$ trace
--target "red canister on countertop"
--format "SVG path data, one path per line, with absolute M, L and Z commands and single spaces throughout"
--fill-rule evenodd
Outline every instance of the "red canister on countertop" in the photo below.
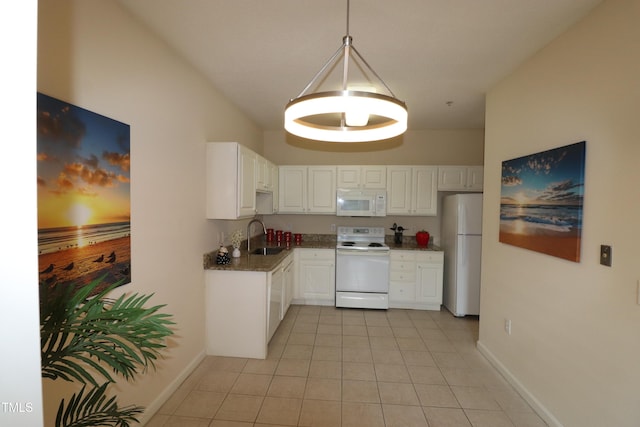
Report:
M 422 246 L 424 247 L 428 246 L 430 236 L 429 232 L 423 230 L 416 232 L 416 242 L 418 246 Z

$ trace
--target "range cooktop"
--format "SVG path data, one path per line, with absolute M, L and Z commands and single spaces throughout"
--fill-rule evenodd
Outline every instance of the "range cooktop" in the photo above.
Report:
M 384 228 L 380 227 L 339 227 L 337 237 L 337 248 L 342 249 L 367 250 L 388 250 L 389 248 L 384 242 L 385 237 L 384 232 Z

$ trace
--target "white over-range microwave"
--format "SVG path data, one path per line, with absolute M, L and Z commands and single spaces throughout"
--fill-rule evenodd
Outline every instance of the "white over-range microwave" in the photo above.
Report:
M 354 189 L 350 190 L 342 189 L 338 189 L 337 194 L 337 216 L 363 216 L 367 217 L 386 216 L 386 191 L 382 190 L 360 190 Z

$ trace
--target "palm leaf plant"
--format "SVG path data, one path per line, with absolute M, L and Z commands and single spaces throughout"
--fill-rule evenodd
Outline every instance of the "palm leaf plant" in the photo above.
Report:
M 143 408 L 138 406 L 118 407 L 115 397 L 107 398 L 106 388 L 119 376 L 129 380 L 151 368 L 155 369 L 155 362 L 166 345 L 164 340 L 174 332 L 168 327 L 173 324 L 171 315 L 158 312 L 164 305 L 145 307 L 152 295 L 123 295 L 116 299 L 106 297 L 120 282 L 107 286 L 102 283 L 104 278 L 99 278 L 78 289 L 73 286 L 52 286 L 44 283 L 40 283 L 40 319 L 42 376 L 53 380 L 78 381 L 84 385 L 80 391 L 72 396 L 68 403 L 61 401 L 56 419 L 56 427 L 104 426 L 125 427 L 138 422 L 136 416 L 143 412 Z

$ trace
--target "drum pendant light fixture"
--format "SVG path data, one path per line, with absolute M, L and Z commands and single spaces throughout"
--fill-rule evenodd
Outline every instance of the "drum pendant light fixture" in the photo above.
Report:
M 352 38 L 349 33 L 349 0 L 347 0 L 347 30 L 341 46 L 313 78 L 296 98 L 290 100 L 285 109 L 284 126 L 289 133 L 308 139 L 331 142 L 366 142 L 387 139 L 403 134 L 407 128 L 407 108 L 404 102 L 397 99 L 390 89 L 358 52 L 352 43 Z M 342 77 L 340 86 L 331 90 L 308 93 L 316 83 L 326 81 L 331 70 L 335 68 L 342 58 Z M 360 70 L 366 80 L 349 83 L 350 61 Z M 383 94 L 378 89 L 388 92 Z M 370 81 L 373 76 L 376 82 Z

